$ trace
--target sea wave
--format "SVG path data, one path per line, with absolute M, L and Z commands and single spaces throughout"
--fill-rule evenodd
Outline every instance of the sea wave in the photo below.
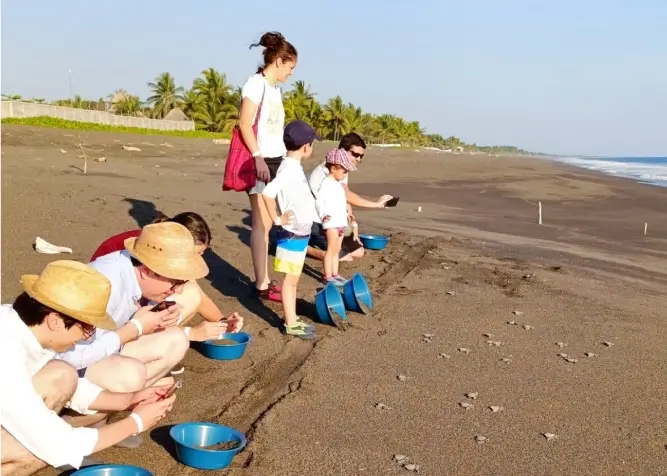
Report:
M 633 157 L 623 158 L 592 158 L 566 157 L 557 159 L 557 160 L 571 165 L 601 172 L 609 175 L 633 179 L 637 181 L 667 187 L 667 157 L 657 157 L 637 158 Z

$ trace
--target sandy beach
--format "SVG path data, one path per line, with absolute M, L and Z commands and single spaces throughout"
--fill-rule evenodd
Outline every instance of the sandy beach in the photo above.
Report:
M 167 429 L 182 421 L 216 421 L 246 432 L 249 443 L 227 471 L 208 473 L 251 476 L 409 474 L 392 456 L 404 454 L 426 475 L 660 475 L 667 466 L 667 397 L 664 310 L 667 303 L 667 188 L 652 187 L 536 158 L 475 156 L 370 148 L 359 171 L 349 178 L 353 190 L 369 195 L 388 193 L 402 198 L 396 209 L 355 212 L 363 232 L 391 233 L 389 248 L 342 267 L 343 274 L 362 272 L 372 286 L 376 307 L 372 316 L 350 315 L 347 331 L 316 324 L 317 342 L 288 339 L 277 330 L 281 306 L 262 304 L 248 297 L 250 274 L 248 201 L 244 194 L 220 192 L 226 147 L 211 141 L 43 129 L 7 125 L 2 127 L 2 303 L 10 302 L 20 291 L 20 274 L 39 272 L 46 263 L 62 257 L 38 254 L 31 248 L 36 236 L 73 249 L 72 259 L 86 261 L 105 237 L 151 222 L 156 209 L 169 214 L 193 210 L 207 218 L 215 237 L 205 257 L 212 272 L 200 284 L 224 311 L 242 313 L 254 341 L 242 359 L 229 363 L 210 361 L 192 348 L 185 359 L 184 387 L 166 423 L 148 434 L 141 449 L 110 449 L 97 455 L 106 462 L 137 464 L 161 476 L 201 473 L 176 462 Z M 300 314 L 314 318 L 314 293 L 319 286 L 319 263 L 310 261 L 300 289 Z M 85 176 L 79 141 L 90 158 Z M 543 202 L 543 225 L 537 225 L 537 201 Z M 322 158 L 328 145 L 318 144 L 314 156 Z M 139 147 L 141 152 L 124 152 L 122 145 Z M 309 171 L 319 160 L 311 159 L 305 167 Z M 58 474 L 49 468 L 39 475 Z

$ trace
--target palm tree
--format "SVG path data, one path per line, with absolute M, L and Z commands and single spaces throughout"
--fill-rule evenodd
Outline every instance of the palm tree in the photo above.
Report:
M 148 85 L 151 89 L 153 94 L 146 101 L 153 109 L 153 117 L 160 118 L 164 118 L 172 109 L 181 108 L 184 100 L 183 93 L 183 87 L 175 85 L 174 77 L 168 72 L 164 72 L 157 77 L 154 82 L 149 82 Z
M 139 97 L 134 95 L 128 94 L 113 103 L 112 110 L 114 114 L 136 116 L 141 114 L 142 110 L 143 104 Z
M 324 108 L 324 112 L 325 120 L 333 131 L 333 140 L 335 141 L 339 140 L 339 134 L 344 123 L 345 119 L 346 109 L 342 99 L 340 96 L 336 96 L 328 101 L 327 105 Z
M 212 67 L 202 71 L 202 77 L 196 78 L 193 84 L 192 91 L 201 97 L 194 107 L 191 117 L 195 120 L 199 128 L 214 132 L 231 132 L 238 121 L 241 95 L 240 90 L 232 91 L 232 86 L 227 83 L 225 75 L 218 72 Z

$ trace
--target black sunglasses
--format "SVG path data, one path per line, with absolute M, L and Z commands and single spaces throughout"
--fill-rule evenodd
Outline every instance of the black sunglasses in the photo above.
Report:
M 361 154 L 353 151 L 348 152 L 355 158 L 361 160 L 364 156 L 364 154 L 362 152 Z

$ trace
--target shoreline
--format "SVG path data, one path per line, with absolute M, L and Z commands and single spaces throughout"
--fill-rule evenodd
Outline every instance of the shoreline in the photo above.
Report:
M 666 190 L 548 161 L 516 157 L 447 156 L 406 151 L 371 151 L 351 180 L 353 190 L 368 196 L 390 193 L 403 197 L 396 209 L 355 211 L 363 232 L 386 232 L 392 235 L 386 252 L 369 252 L 362 260 L 342 266 L 346 274 L 360 272 L 368 279 L 377 305 L 372 316 L 349 315 L 350 328 L 346 332 L 316 323 L 317 343 L 287 339 L 271 324 L 280 319 L 280 305 L 265 305 L 249 298 L 248 204 L 245 195 L 220 192 L 226 147 L 206 141 L 139 138 L 121 134 L 89 134 L 83 141 L 90 157 L 106 156 L 104 164 L 89 160 L 87 175 L 82 174 L 74 137 L 65 132 L 3 127 L 3 220 L 14 232 L 3 234 L 2 297 L 7 303 L 20 292 L 19 275 L 38 271 L 49 261 L 65 258 L 86 261 L 101 240 L 151 219 L 156 209 L 172 214 L 189 210 L 203 214 L 214 232 L 212 247 L 205 257 L 212 272 L 200 285 L 224 311 L 240 311 L 254 340 L 241 360 L 224 363 L 208 360 L 193 349 L 185 356 L 184 388 L 164 425 L 144 435 L 144 445 L 136 450 L 114 448 L 98 454 L 105 462 L 136 464 L 158 474 L 205 474 L 180 465 L 172 458 L 168 432 L 170 425 L 184 421 L 215 421 L 246 432 L 250 443 L 227 472 L 231 476 L 367 474 L 380 476 L 405 471 L 392 461 L 393 454 L 406 454 L 428 474 L 563 475 L 563 467 L 576 474 L 650 473 L 663 462 L 667 433 L 655 415 L 667 411 L 662 375 L 667 354 L 662 312 L 667 302 L 667 230 Z M 309 260 L 299 290 L 299 313 L 310 317 L 320 264 Z M 72 255 L 41 256 L 30 248 L 35 236 L 75 249 Z M 557 341 L 567 342 L 566 352 L 579 360 L 573 365 L 558 358 Z M 469 412 L 458 405 L 468 392 L 480 392 Z M 536 201 L 544 202 L 544 226 L 536 223 Z M 544 431 L 559 435 L 559 441 L 547 443 L 541 435 Z M 498 347 L 486 345 L 486 332 L 504 344 Z M 127 154 L 121 145 L 139 146 L 142 152 Z M 475 435 L 486 435 L 489 444 L 477 445 Z M 423 333 L 434 333 L 433 343 L 422 343 Z M 486 408 L 500 404 L 505 410 L 495 415 Z M 379 413 L 376 403 L 383 402 L 392 410 Z M 307 172 L 320 162 L 314 158 L 305 165 Z M 315 156 L 322 157 L 327 145 L 316 147 Z M 406 383 L 396 380 L 398 373 L 408 375 Z M 645 220 L 649 220 L 649 234 L 642 235 Z M 54 476 L 54 470 L 43 470 L 39 476 Z

